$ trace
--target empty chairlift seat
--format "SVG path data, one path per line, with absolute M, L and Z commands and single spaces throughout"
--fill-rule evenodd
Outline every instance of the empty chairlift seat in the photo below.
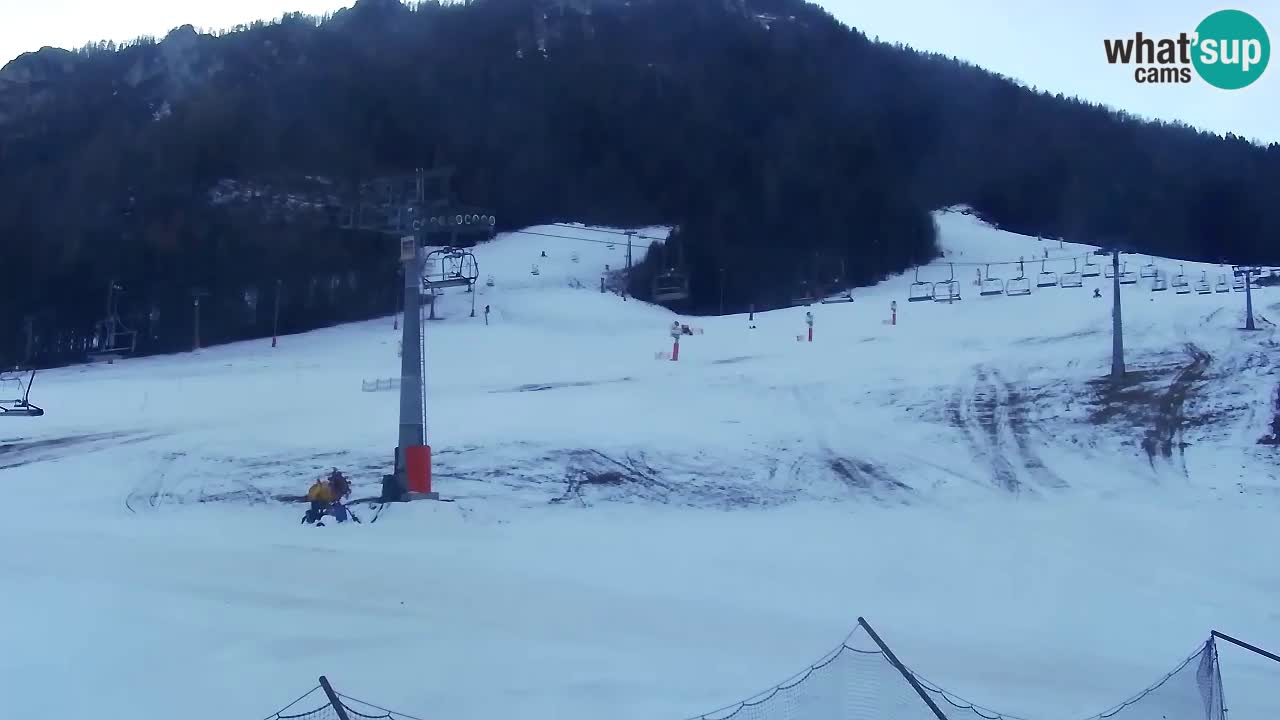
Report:
M 914 281 L 909 288 L 909 294 L 908 301 L 912 302 L 927 301 L 933 300 L 934 294 L 934 284 L 926 282 L 920 281 L 919 276 L 919 268 L 915 268 L 915 274 Z
M 959 285 L 958 281 L 952 280 L 935 283 L 933 287 L 933 300 L 937 302 L 951 302 L 961 299 Z
M 1246 283 L 1243 277 L 1236 277 L 1232 282 L 1232 289 L 1238 292 L 1242 292 L 1246 290 Z
M 1195 289 L 1198 294 L 1212 294 L 1212 288 L 1207 278 L 1207 274 L 1196 282 Z
M 980 296 L 992 296 L 1003 295 L 1005 288 L 1003 280 L 990 276 L 989 264 L 986 270 L 986 274 L 980 283 Z
M 1021 275 L 1007 281 L 1005 294 L 1008 296 L 1023 296 L 1031 294 L 1031 284 L 1029 279 Z
M 1060 288 L 1079 288 L 1083 286 L 1083 278 L 1082 273 L 1075 271 L 1071 271 L 1063 274 L 1060 278 L 1059 283 Z
M 1219 293 L 1226 293 L 1231 291 L 1231 286 L 1226 275 L 1221 275 L 1217 281 L 1215 287 L 1215 291 Z
M 1054 287 L 1058 285 L 1059 279 L 1058 275 L 1056 273 L 1042 269 L 1037 278 L 1037 287 Z
M 1122 266 L 1119 283 L 1123 285 L 1129 285 L 1136 284 L 1139 280 L 1136 272 L 1128 270 L 1125 266 Z
M 655 302 L 670 302 L 686 300 L 689 296 L 689 286 L 687 277 L 683 273 L 672 271 L 660 273 L 654 280 L 652 296 Z
M 1152 284 L 1151 288 L 1152 292 L 1157 292 L 1166 291 L 1168 287 L 1168 279 L 1161 273 L 1159 273 L 1152 278 Z
M 1088 259 L 1083 266 L 1081 274 L 1084 278 L 1098 277 L 1100 273 L 1100 269 L 1098 264 Z

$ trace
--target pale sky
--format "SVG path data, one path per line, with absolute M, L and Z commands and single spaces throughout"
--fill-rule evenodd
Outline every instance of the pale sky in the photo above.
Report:
M 1106 64 L 1102 39 L 1130 37 L 1140 29 L 1147 36 L 1164 37 L 1192 31 L 1207 14 L 1226 7 L 1250 12 L 1267 27 L 1273 46 L 1280 44 L 1280 2 L 1269 0 L 1123 0 L 819 0 L 838 19 L 874 37 L 960 58 L 1039 88 L 1121 108 L 1139 116 L 1175 120 L 1220 133 L 1230 132 L 1267 142 L 1280 141 L 1280 58 L 1274 58 L 1261 78 L 1245 90 L 1221 91 L 1198 81 L 1190 85 L 1145 85 L 1134 82 L 1131 68 Z M 0 0 L 0 63 L 45 45 L 74 48 L 99 39 L 122 41 L 141 35 L 162 36 L 182 23 L 204 28 L 224 28 L 258 19 L 270 19 L 295 10 L 317 15 L 352 4 L 347 0 Z

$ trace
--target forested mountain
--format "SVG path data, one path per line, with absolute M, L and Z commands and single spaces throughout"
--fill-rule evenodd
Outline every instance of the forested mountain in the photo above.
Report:
M 0 259 L 6 271 L 0 310 L 0 359 L 52 363 L 73 358 L 101 318 L 112 278 L 123 288 L 120 310 L 151 352 L 191 346 L 193 288 L 208 292 L 201 309 L 206 343 L 270 333 L 276 287 L 282 288 L 281 324 L 287 332 L 394 310 L 396 238 L 342 228 L 343 188 L 441 163 L 457 167 L 454 188 L 460 200 L 494 210 L 500 229 L 554 221 L 678 226 L 678 243 L 653 258 L 682 263 L 692 276 L 693 312 L 718 310 L 722 270 L 727 310 L 785 304 L 806 284 L 861 283 L 930 259 L 934 251 L 931 209 L 965 202 L 990 221 L 1016 231 L 1087 242 L 1118 238 L 1139 251 L 1198 259 L 1277 263 L 1280 222 L 1280 148 L 1136 119 L 1073 99 L 1041 93 L 955 60 L 873 41 L 800 0 L 492 0 L 407 6 L 395 0 L 366 0 L 327 19 L 295 15 L 211 36 L 183 27 L 162 40 L 28 54 L 0 70 Z M 637 271 L 634 286 L 643 295 L 652 266 Z

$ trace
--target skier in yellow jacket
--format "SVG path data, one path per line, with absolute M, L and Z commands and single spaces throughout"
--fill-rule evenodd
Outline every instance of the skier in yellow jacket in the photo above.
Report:
M 351 483 L 338 469 L 334 468 L 327 478 L 316 480 L 308 490 L 307 499 L 311 505 L 303 519 L 303 523 L 319 523 L 327 513 L 333 515 L 338 522 L 344 522 L 350 514 L 342 501 L 351 494 Z M 349 516 L 358 522 L 354 515 Z
M 309 489 L 306 496 L 311 505 L 303 519 L 303 523 L 315 523 L 321 520 L 336 499 L 332 487 L 327 479 L 317 479 Z

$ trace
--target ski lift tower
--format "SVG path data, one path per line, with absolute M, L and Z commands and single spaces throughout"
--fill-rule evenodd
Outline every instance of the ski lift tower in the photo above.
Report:
M 404 500 L 408 491 L 431 497 L 431 460 L 426 428 L 425 377 L 421 305 L 424 290 L 434 289 L 432 278 L 424 278 L 425 245 L 437 244 L 456 249 L 469 247 L 493 235 L 496 222 L 491 212 L 463 205 L 454 200 L 451 185 L 454 167 L 438 166 L 430 169 L 418 168 L 413 174 L 380 178 L 349 189 L 345 206 L 339 209 L 342 228 L 382 233 L 399 239 L 399 258 L 403 266 L 403 313 L 398 444 L 394 452 L 393 497 Z M 474 283 L 474 273 L 457 273 L 466 276 L 466 284 Z
M 492 237 L 497 222 L 492 213 L 453 202 L 448 195 L 428 201 L 424 180 L 419 179 L 414 206 L 410 208 L 412 234 L 401 236 L 400 258 L 404 266 L 404 322 L 402 326 L 402 355 L 399 433 L 395 462 L 396 487 L 400 490 L 435 497 L 431 490 L 431 451 L 426 431 L 425 390 L 426 380 L 421 310 L 422 292 L 436 289 L 441 281 L 424 278 L 424 246 L 440 244 L 462 253 L 461 248 L 474 246 L 478 241 Z M 458 273 L 458 277 L 441 279 L 454 284 L 465 284 L 471 289 L 479 270 L 471 261 L 476 272 Z
M 1251 281 L 1253 276 L 1260 274 L 1260 268 L 1252 266 L 1233 266 L 1233 275 L 1243 279 L 1246 296 L 1246 322 L 1244 330 L 1253 331 L 1257 330 L 1254 320 L 1252 305 L 1251 291 L 1253 286 Z
M 1125 373 L 1125 366 L 1123 356 L 1122 325 L 1120 290 L 1121 280 L 1120 263 L 1121 245 L 1114 242 L 1097 250 L 1093 254 L 1102 256 L 1110 255 L 1112 259 L 1112 269 L 1111 278 L 1113 282 L 1113 338 L 1111 380 L 1118 382 L 1123 378 Z

